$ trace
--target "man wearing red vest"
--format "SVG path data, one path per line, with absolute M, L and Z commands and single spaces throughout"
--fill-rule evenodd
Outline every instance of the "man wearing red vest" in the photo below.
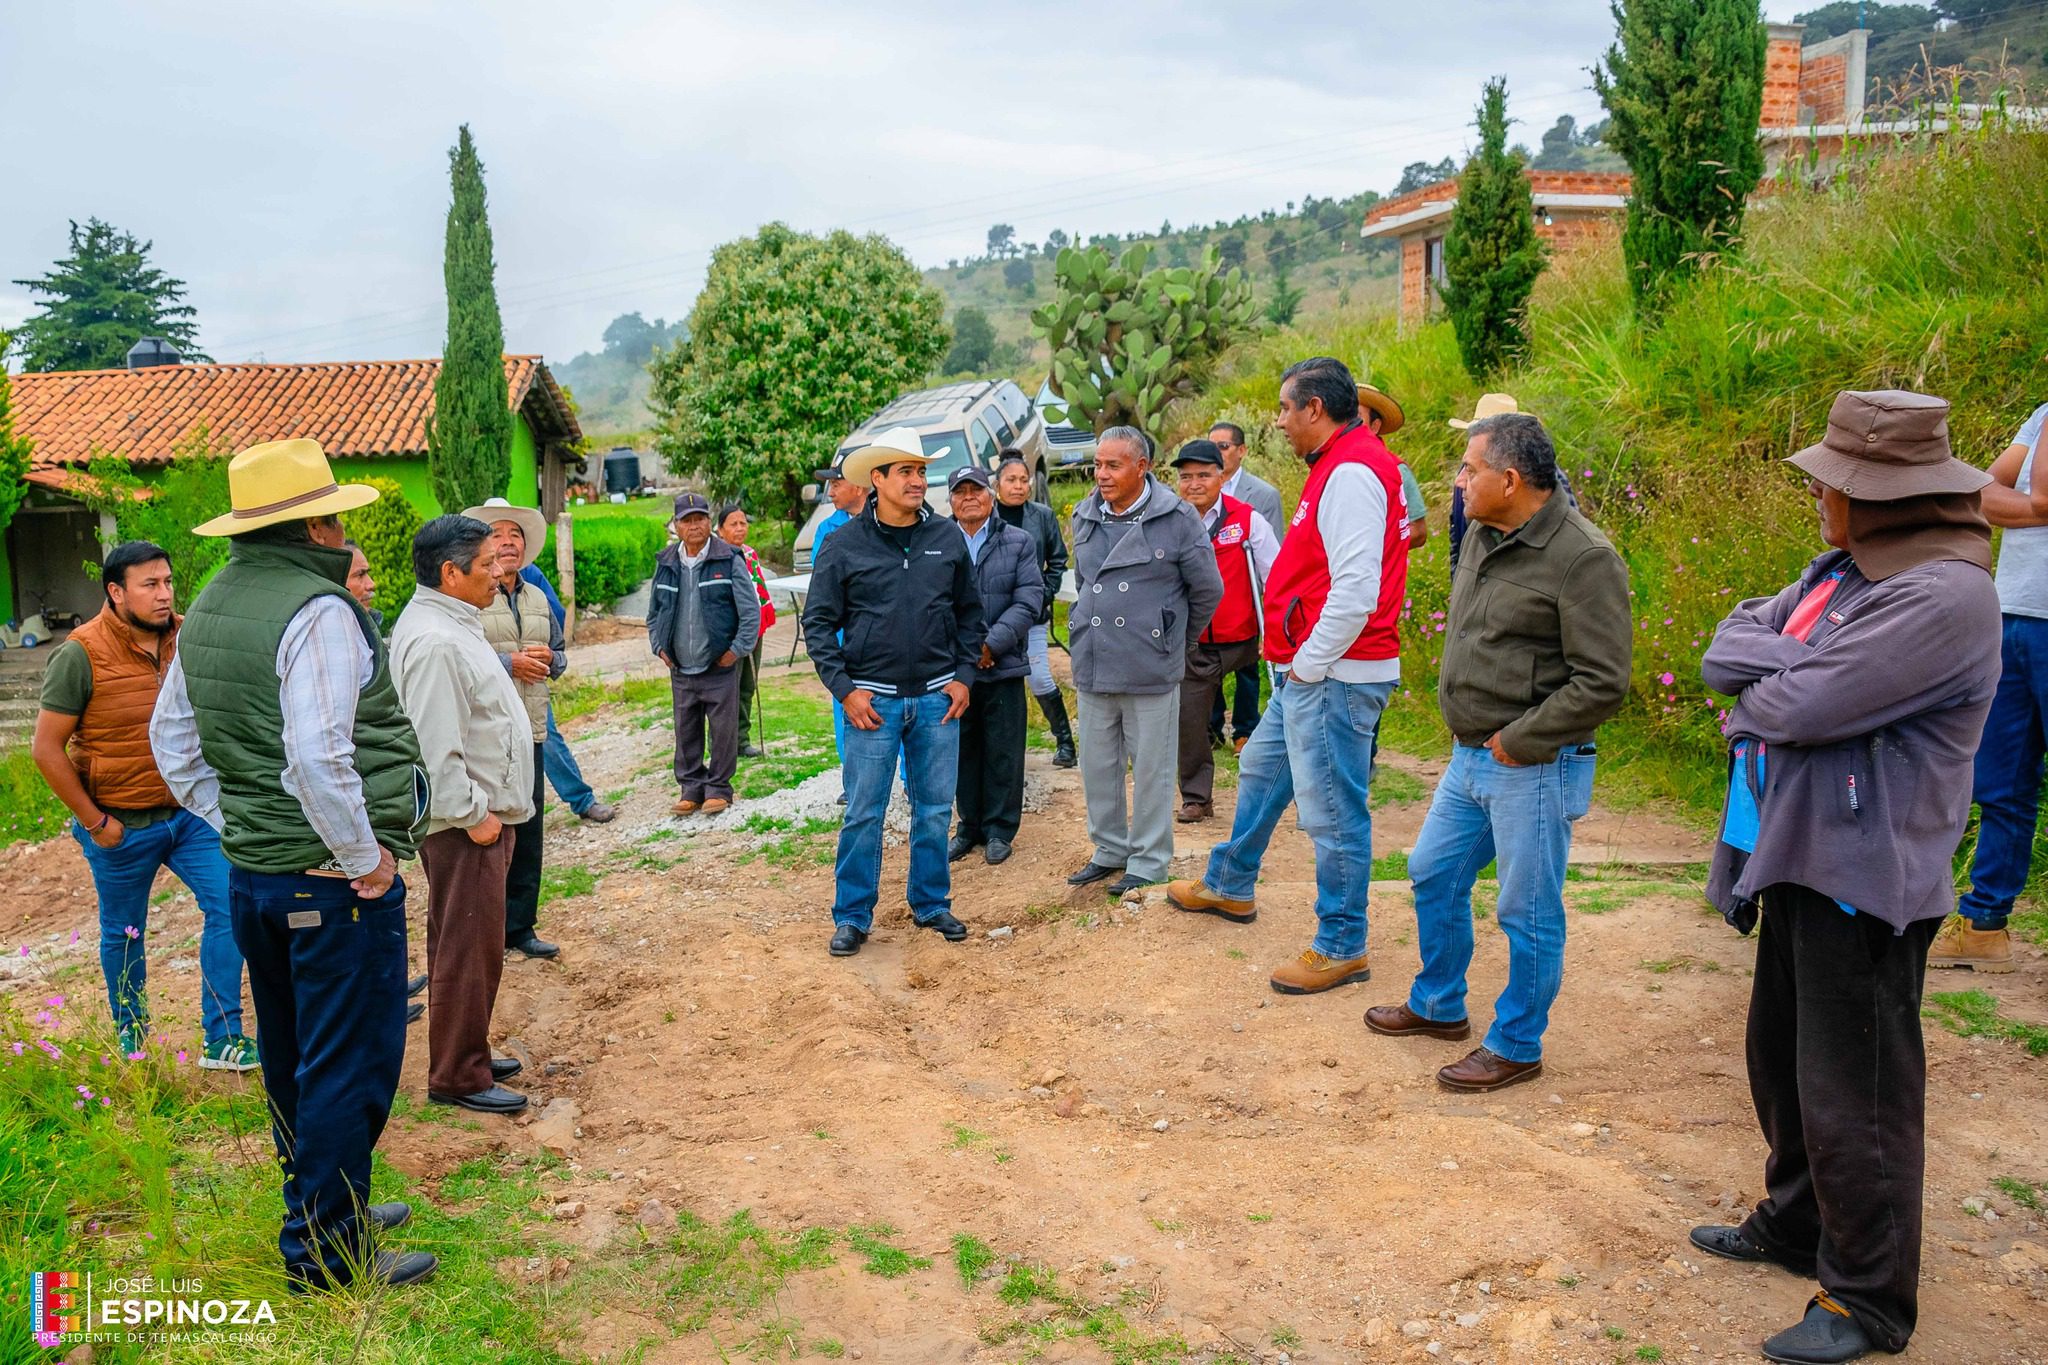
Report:
M 1398 619 L 1405 593 L 1408 535 L 1398 462 L 1360 421 L 1357 384 L 1341 361 L 1321 356 L 1291 365 L 1282 378 L 1277 426 L 1310 467 L 1299 503 L 1263 594 L 1264 656 L 1277 668 L 1274 700 L 1240 756 L 1239 795 L 1230 839 L 1213 849 L 1204 879 L 1175 881 L 1167 892 L 1176 907 L 1246 923 L 1255 917 L 1254 888 L 1265 849 L 1290 801 L 1316 849 L 1318 931 L 1310 948 L 1272 973 L 1271 985 L 1282 994 L 1306 994 L 1368 978 L 1367 899 L 1371 873 L 1371 816 L 1368 802 L 1374 743 L 1380 715 L 1399 677 Z
M 180 619 L 173 609 L 173 570 L 162 547 L 136 540 L 116 546 L 103 560 L 101 579 L 106 601 L 99 615 L 79 627 L 53 651 L 45 675 L 32 752 L 45 781 L 76 818 L 71 831 L 85 855 L 98 898 L 101 966 L 123 1055 L 141 1054 L 150 1030 L 145 990 L 147 917 L 156 873 L 166 866 L 193 892 L 203 916 L 199 955 L 204 1046 L 198 1063 L 204 1069 L 248 1071 L 258 1067 L 258 1048 L 244 1032 L 241 998 L 244 963 L 229 922 L 228 869 L 217 832 L 203 820 L 178 806 L 150 750 L 149 726 L 164 673 L 175 656 Z
M 1259 667 L 1260 587 L 1269 577 L 1280 546 L 1271 528 L 1250 504 L 1224 494 L 1225 468 L 1221 450 L 1214 441 L 1199 438 L 1183 445 L 1172 463 L 1178 472 L 1180 496 L 1196 511 L 1215 551 L 1224 595 L 1209 626 L 1190 649 L 1181 689 L 1178 747 L 1181 808 L 1177 817 L 1182 823 L 1203 820 L 1211 815 L 1214 761 L 1208 726 L 1213 702 L 1225 676 Z

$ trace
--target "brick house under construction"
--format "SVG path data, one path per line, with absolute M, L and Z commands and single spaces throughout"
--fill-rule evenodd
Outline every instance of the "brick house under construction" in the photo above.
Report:
M 1868 123 L 1864 120 L 1868 31 L 1859 29 L 1809 46 L 1803 43 L 1803 24 L 1769 24 L 1765 78 L 1760 124 L 1768 173 L 1774 174 L 1792 158 L 1812 158 L 1817 165 L 1833 164 L 1850 137 L 1919 131 L 1921 126 Z M 1400 247 L 1399 318 L 1403 328 L 1427 318 L 1435 300 L 1435 286 L 1444 279 L 1444 243 L 1459 187 L 1452 178 L 1376 203 L 1364 219 L 1363 238 L 1392 238 Z M 1530 170 L 1538 235 L 1558 254 L 1619 234 L 1631 181 L 1627 173 Z

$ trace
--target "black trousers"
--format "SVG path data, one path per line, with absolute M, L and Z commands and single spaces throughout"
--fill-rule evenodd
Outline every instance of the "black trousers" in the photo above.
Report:
M 1872 916 L 1847 914 L 1830 897 L 1788 883 L 1765 890 L 1747 1034 L 1747 1059 L 1753 1100 L 1770 1153 L 1765 1166 L 1766 1195 L 1743 1225 L 1744 1234 L 1775 1258 L 1795 1267 L 1814 1266 L 1821 1288 L 1851 1313 L 1880 1348 L 1903 1350 L 1915 1327 L 1921 1248 L 1926 1069 L 1920 1010 L 1927 955 L 1940 920 L 1918 921 L 1900 935 Z
M 970 703 L 961 720 L 956 804 L 959 818 L 957 834 L 978 843 L 995 838 L 1013 842 L 1021 821 L 1027 711 L 1024 677 L 975 683 L 970 687 Z
M 1264 679 L 1264 664 L 1256 658 L 1253 663 L 1235 670 L 1237 681 L 1230 708 L 1232 738 L 1248 738 L 1255 729 L 1262 715 L 1261 698 L 1261 685 Z M 1209 724 L 1211 732 L 1221 734 L 1224 730 L 1225 710 L 1220 678 L 1210 707 Z
M 517 837 L 506 878 L 505 940 L 508 945 L 522 942 L 533 936 L 536 927 L 542 868 L 544 773 L 542 756 L 544 745 L 535 744 L 534 754 L 533 814 L 529 819 L 514 827 Z
M 697 675 L 671 671 L 675 748 L 674 771 L 681 798 L 700 802 L 714 797 L 730 801 L 733 796 L 732 780 L 736 769 L 740 727 L 738 666 L 713 667 Z
M 1182 802 L 1209 806 L 1213 797 L 1214 757 L 1208 735 L 1221 729 L 1222 683 L 1229 674 L 1237 672 L 1240 680 L 1233 712 L 1237 736 L 1248 736 L 1251 728 L 1244 723 L 1242 702 L 1249 694 L 1256 717 L 1257 677 L 1260 666 L 1259 637 L 1250 640 L 1220 644 L 1197 643 L 1190 648 L 1181 687 L 1178 738 L 1178 780 Z M 1255 681 L 1248 689 L 1243 681 L 1244 670 L 1250 670 Z

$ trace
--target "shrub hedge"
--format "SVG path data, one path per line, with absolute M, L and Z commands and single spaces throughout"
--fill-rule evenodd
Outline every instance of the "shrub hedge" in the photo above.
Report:
M 380 494 L 378 501 L 342 515 L 346 534 L 362 546 L 376 587 L 373 605 L 382 615 L 387 632 L 411 597 L 416 583 L 412 558 L 412 543 L 424 520 L 407 499 L 401 486 L 389 478 L 374 476 L 350 481 L 376 488 Z
M 656 557 L 669 540 L 666 524 L 653 518 L 619 517 L 578 520 L 574 530 L 574 556 L 577 602 L 586 607 L 608 606 L 623 597 L 653 574 Z M 560 590 L 556 572 L 555 533 L 551 525 L 539 564 L 551 582 Z

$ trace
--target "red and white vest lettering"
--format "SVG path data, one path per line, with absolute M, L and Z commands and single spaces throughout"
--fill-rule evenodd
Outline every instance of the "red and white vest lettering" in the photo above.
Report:
M 1221 498 L 1222 512 L 1210 534 L 1225 592 L 1208 628 L 1200 637 L 1202 644 L 1233 643 L 1255 639 L 1260 633 L 1257 595 L 1254 589 L 1249 543 L 1254 512 L 1250 505 L 1225 495 Z
M 1361 660 L 1387 660 L 1399 657 L 1398 618 L 1405 595 L 1409 533 L 1398 461 L 1361 423 L 1336 435 L 1312 467 L 1264 593 L 1264 658 L 1277 664 L 1289 664 L 1315 627 L 1330 593 L 1330 567 L 1317 518 L 1322 492 L 1335 470 L 1354 465 L 1363 467 L 1382 484 L 1387 511 L 1378 599 L 1368 621 L 1342 657 Z

